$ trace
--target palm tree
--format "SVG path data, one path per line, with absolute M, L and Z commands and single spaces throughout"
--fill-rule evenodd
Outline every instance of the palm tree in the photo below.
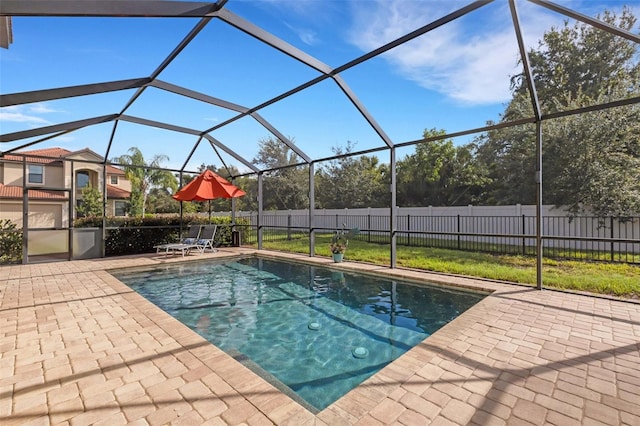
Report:
M 159 187 L 170 188 L 174 193 L 177 189 L 178 185 L 177 180 L 173 174 L 166 170 L 160 170 L 161 162 L 170 160 L 167 155 L 155 155 L 149 163 L 146 162 L 142 153 L 137 147 L 131 147 L 128 151 L 129 153 L 115 158 L 113 161 L 121 165 L 125 172 L 125 176 L 131 183 L 132 188 L 130 213 L 134 216 L 145 215 L 145 207 L 149 191 L 154 187 Z

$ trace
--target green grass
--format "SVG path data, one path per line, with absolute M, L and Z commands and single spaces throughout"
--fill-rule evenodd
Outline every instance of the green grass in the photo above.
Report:
M 432 248 L 397 246 L 397 266 L 446 273 L 533 285 L 536 283 L 536 258 L 527 256 L 499 255 Z M 640 298 L 640 266 L 631 264 L 545 259 L 543 261 L 543 285 L 547 287 L 573 290 L 631 298 Z M 361 261 L 375 264 L 390 265 L 390 245 L 373 244 L 356 240 L 351 240 L 344 260 Z M 265 249 L 300 253 L 308 253 L 309 241 L 305 235 L 296 235 L 290 241 L 285 238 L 276 239 L 270 234 L 269 239 L 262 244 Z M 329 256 L 330 235 L 317 235 L 315 240 L 316 256 Z

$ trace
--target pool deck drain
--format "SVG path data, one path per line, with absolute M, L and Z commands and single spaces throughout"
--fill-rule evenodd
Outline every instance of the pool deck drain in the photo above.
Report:
M 0 424 L 105 424 L 317 425 L 532 424 L 580 425 L 585 424 L 639 425 L 640 415 L 640 304 L 636 303 L 467 279 L 347 262 L 336 266 L 327 259 L 260 251 L 260 254 L 411 279 L 421 279 L 493 291 L 490 295 L 317 415 L 312 413 L 251 371 L 112 277 L 106 270 L 255 253 L 241 248 L 183 258 L 153 255 L 0 267 Z

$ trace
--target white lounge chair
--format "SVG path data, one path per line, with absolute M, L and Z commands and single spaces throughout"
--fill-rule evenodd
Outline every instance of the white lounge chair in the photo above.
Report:
M 217 225 L 204 225 L 196 244 L 200 253 L 204 253 L 206 249 L 211 249 L 212 253 L 217 251 L 215 243 L 215 239 L 217 231 Z
M 198 243 L 203 227 L 202 225 L 190 225 L 186 237 L 177 243 L 172 243 L 162 244 L 154 246 L 159 254 L 161 250 L 165 250 L 165 255 L 170 252 L 174 254 L 178 251 L 180 251 L 183 257 L 192 250 L 196 250 L 201 251 Z

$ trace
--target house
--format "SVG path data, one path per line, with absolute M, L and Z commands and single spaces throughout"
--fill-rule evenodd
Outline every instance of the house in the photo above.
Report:
M 106 176 L 107 202 L 105 208 L 106 216 L 125 216 L 131 192 L 131 183 L 126 179 L 124 170 L 108 165 L 104 166 L 99 162 L 104 161 L 103 157 L 88 149 L 70 151 L 63 148 L 48 148 L 38 150 L 22 151 L 0 157 L 0 220 L 9 219 L 16 223 L 19 228 L 23 228 L 23 202 L 26 186 L 28 205 L 28 228 L 64 228 L 69 226 L 69 217 L 78 218 L 76 207 L 82 202 L 82 189 L 89 184 L 103 191 L 103 180 Z

